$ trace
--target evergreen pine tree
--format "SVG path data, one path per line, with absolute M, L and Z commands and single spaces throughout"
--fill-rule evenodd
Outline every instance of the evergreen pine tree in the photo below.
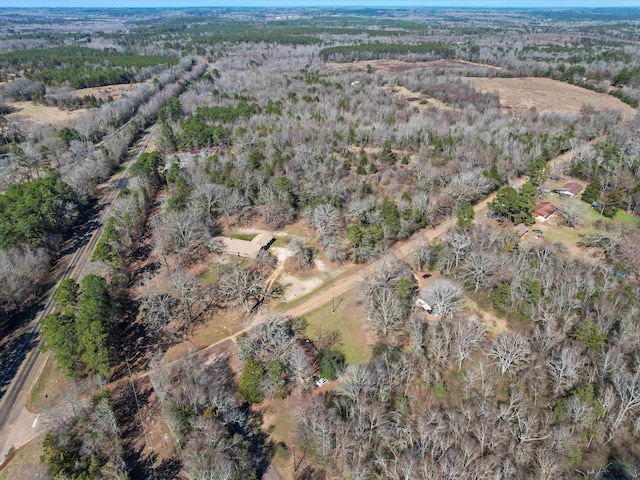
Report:
M 259 362 L 252 358 L 250 358 L 245 362 L 245 366 L 239 382 L 238 389 L 243 399 L 249 403 L 260 403 L 263 399 L 262 389 L 263 369 Z
M 602 185 L 599 177 L 595 177 L 589 184 L 584 191 L 581 196 L 582 200 L 590 204 L 599 200 L 602 192 Z

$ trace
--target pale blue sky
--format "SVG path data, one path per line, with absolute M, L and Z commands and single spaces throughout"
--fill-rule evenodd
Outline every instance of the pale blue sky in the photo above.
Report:
M 204 7 L 208 6 L 243 7 L 288 7 L 295 6 L 310 7 L 363 6 L 386 7 L 486 7 L 522 8 L 535 7 L 539 8 L 578 7 L 640 7 L 640 0 L 468 0 L 331 0 L 245 0 L 241 1 L 227 0 L 83 0 L 0 0 L 0 7 L 112 7 L 116 8 L 137 7 L 186 7 L 193 6 Z

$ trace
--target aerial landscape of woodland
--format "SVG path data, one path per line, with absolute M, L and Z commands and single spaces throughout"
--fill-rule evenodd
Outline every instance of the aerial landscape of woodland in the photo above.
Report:
M 0 480 L 188 479 L 219 480 L 640 479 L 640 8 L 556 9 L 205 7 L 201 8 L 0 8 Z

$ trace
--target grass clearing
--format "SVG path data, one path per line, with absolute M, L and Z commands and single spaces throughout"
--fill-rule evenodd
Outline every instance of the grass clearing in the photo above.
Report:
M 275 242 L 273 242 L 272 247 L 285 248 L 286 248 L 291 240 L 292 236 L 291 238 L 288 234 L 286 237 L 281 236 L 277 237 L 276 238 Z
M 420 92 L 414 92 L 403 86 L 397 86 L 387 85 L 382 88 L 390 94 L 407 100 L 412 106 L 417 108 L 422 112 L 434 107 L 438 109 L 450 111 L 454 109 L 449 105 L 436 99 L 423 94 Z
M 112 179 L 117 179 L 121 177 L 123 175 L 127 168 L 130 162 L 130 160 L 125 160 L 125 161 L 121 163 L 118 167 L 118 168 L 112 177 Z
M 593 229 L 591 227 L 576 229 L 565 226 L 535 225 L 535 228 L 538 228 L 543 231 L 543 237 L 552 243 L 556 243 L 558 242 L 563 243 L 571 252 L 573 248 L 578 248 L 577 244 L 583 239 L 583 235 L 590 233 Z M 534 239 L 531 233 L 526 236 Z
M 479 294 L 474 292 L 466 292 L 466 299 L 467 307 L 474 313 L 478 315 L 486 326 L 489 334 L 493 336 L 509 331 L 509 327 L 508 320 L 497 312 L 495 310 L 492 305 L 488 296 Z
M 501 107 L 510 110 L 525 111 L 531 108 L 536 108 L 539 112 L 552 111 L 579 114 L 585 104 L 592 106 L 597 111 L 612 110 L 619 111 L 626 118 L 630 119 L 636 114 L 636 110 L 613 96 L 592 91 L 578 86 L 547 78 L 527 77 L 510 78 L 468 77 L 475 84 L 476 89 L 484 93 L 495 92 L 499 93 Z
M 616 220 L 622 223 L 638 223 L 639 219 L 635 216 L 632 214 L 627 213 L 623 211 L 618 211 L 615 216 L 615 220 Z
M 21 101 L 17 102 L 8 102 L 7 104 L 16 111 L 6 116 L 7 119 L 24 120 L 31 122 L 47 122 L 57 126 L 67 124 L 86 111 L 86 109 L 79 109 L 70 111 L 56 107 L 36 104 L 31 101 Z
M 42 371 L 32 389 L 27 406 L 34 410 L 40 410 L 51 407 L 64 391 L 70 382 L 63 374 L 57 366 L 52 356 L 49 356 L 47 359 Z
M 291 445 L 293 442 L 293 434 L 294 422 L 291 414 L 293 397 L 289 396 L 283 399 L 269 399 L 264 401 L 261 405 L 264 416 L 264 423 L 271 439 L 276 442 L 282 442 L 286 445 Z
M 212 344 L 220 341 L 236 333 L 245 327 L 244 313 L 237 309 L 230 311 L 217 311 L 213 318 L 196 327 L 193 333 L 189 338 L 191 342 L 196 344 L 199 348 L 203 348 Z
M 321 330 L 336 331 L 341 332 L 343 344 L 341 348 L 347 363 L 364 363 L 370 360 L 372 353 L 372 341 L 365 331 L 364 321 L 358 301 L 356 290 L 351 290 L 341 297 L 335 298 L 335 312 L 331 313 L 333 303 L 330 302 L 313 312 L 304 316 L 308 323 L 307 330 L 309 337 L 313 339 Z
M 42 438 L 38 437 L 17 450 L 12 458 L 0 472 L 0 480 L 32 480 L 35 478 L 42 478 L 38 474 L 44 471 L 40 461 L 40 457 L 43 453 L 42 442 Z
M 251 241 L 258 235 L 254 233 L 234 233 L 226 235 L 230 238 L 247 241 Z
M 215 282 L 220 278 L 219 272 L 217 268 L 212 268 L 209 266 L 198 279 L 199 284 L 204 288 L 210 287 L 215 284 Z
M 133 83 L 115 84 L 98 87 L 91 87 L 73 90 L 72 95 L 75 97 L 81 98 L 88 95 L 94 96 L 98 99 L 106 100 L 110 97 L 114 100 L 119 99 L 124 94 L 131 94 L 145 84 L 150 84 L 153 80 L 148 80 L 138 83 Z
M 336 283 L 336 278 L 326 278 L 318 287 L 302 296 L 297 297 L 293 300 L 289 302 L 284 302 L 280 303 L 274 308 L 278 311 L 285 311 L 290 309 L 299 305 L 313 296 L 316 291 L 322 290 L 326 288 L 331 284 Z M 277 279 L 280 281 L 280 278 Z
M 192 349 L 201 349 L 213 344 L 221 341 L 231 336 L 245 328 L 245 320 L 244 313 L 239 309 L 235 309 L 228 311 L 217 311 L 207 320 L 201 324 L 196 326 L 190 334 L 179 343 L 169 348 L 164 355 L 165 360 L 170 362 L 178 359 L 186 354 Z

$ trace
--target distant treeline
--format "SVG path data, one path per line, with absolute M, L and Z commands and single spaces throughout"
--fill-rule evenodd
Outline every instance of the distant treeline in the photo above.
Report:
M 268 43 L 277 43 L 285 45 L 307 45 L 318 44 L 322 42 L 320 38 L 310 35 L 317 32 L 316 30 L 296 27 L 280 27 L 276 25 L 246 22 L 238 23 L 196 22 L 188 19 L 176 19 L 176 22 L 154 26 L 149 29 L 138 29 L 127 36 L 125 45 L 141 45 L 148 44 L 159 36 L 166 37 L 165 48 L 175 48 L 180 49 L 181 41 L 176 40 L 180 37 L 188 36 L 193 44 L 234 44 L 246 42 L 255 43 L 263 42 Z M 123 39 L 119 37 L 116 41 L 122 43 Z M 174 46 L 173 41 L 177 42 Z
M 439 42 L 423 42 L 418 44 L 380 43 L 373 43 L 332 47 L 321 50 L 321 55 L 324 61 L 330 60 L 346 62 L 367 59 L 372 59 L 383 58 L 396 55 L 407 55 L 411 54 L 424 55 L 430 58 L 454 58 L 457 50 L 449 45 Z
M 16 73 L 23 71 L 25 76 L 33 80 L 38 80 L 47 85 L 58 85 L 68 82 L 73 88 L 84 88 L 131 82 L 141 68 L 159 65 L 175 65 L 179 59 L 159 56 L 143 56 L 117 52 L 113 50 L 98 50 L 84 47 L 68 46 L 26 50 L 0 55 L 0 67 L 7 73 Z

